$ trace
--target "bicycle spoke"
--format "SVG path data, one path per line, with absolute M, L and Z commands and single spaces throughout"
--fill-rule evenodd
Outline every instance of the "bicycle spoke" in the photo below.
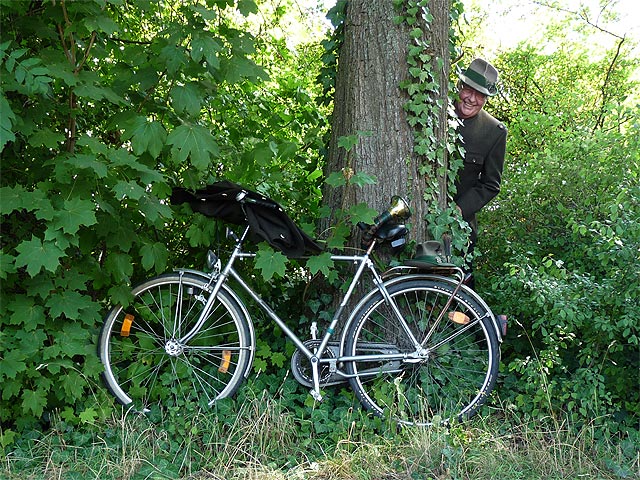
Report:
M 134 290 L 134 300 L 126 309 L 114 308 L 108 315 L 100 337 L 101 358 L 105 366 L 105 379 L 109 388 L 123 405 L 133 403 L 144 411 L 154 404 L 167 405 L 178 405 L 188 402 L 205 400 L 209 405 L 216 400 L 233 394 L 243 380 L 251 355 L 249 331 L 243 311 L 235 301 L 222 291 L 198 331 L 193 330 L 206 303 L 206 283 L 198 278 L 177 274 L 169 274 L 150 281 Z M 188 344 L 184 344 L 180 337 L 187 332 L 192 333 Z

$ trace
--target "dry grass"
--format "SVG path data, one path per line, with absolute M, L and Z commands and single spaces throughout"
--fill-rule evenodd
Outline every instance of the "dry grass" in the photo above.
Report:
M 353 423 L 333 441 L 337 432 L 317 434 L 311 438 L 301 433 L 299 420 L 274 400 L 264 395 L 244 401 L 235 418 L 224 423 L 210 413 L 195 413 L 176 428 L 167 419 L 152 424 L 144 417 L 125 413 L 99 425 L 93 425 L 84 432 L 64 427 L 64 422 L 59 422 L 39 439 L 21 443 L 4 457 L 0 471 L 0 479 L 13 480 L 93 479 L 108 480 L 168 479 L 201 480 L 463 480 L 580 479 L 640 479 L 639 449 L 598 439 L 598 430 L 589 426 L 579 429 L 548 419 L 532 424 L 520 424 L 504 411 L 460 425 L 443 428 L 389 430 L 376 433 L 370 426 Z

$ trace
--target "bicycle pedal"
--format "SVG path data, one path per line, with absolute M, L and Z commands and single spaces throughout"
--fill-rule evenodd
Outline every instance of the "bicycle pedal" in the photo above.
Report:
M 310 392 L 311 396 L 315 399 L 314 400 L 320 403 L 323 401 L 323 397 L 322 394 L 314 389 L 311 389 Z

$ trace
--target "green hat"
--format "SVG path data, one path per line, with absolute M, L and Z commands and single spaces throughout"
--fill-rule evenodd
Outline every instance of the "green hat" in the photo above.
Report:
M 485 95 L 489 96 L 493 96 L 497 94 L 497 88 L 496 84 L 498 80 L 498 72 L 495 67 L 494 67 L 483 59 L 478 58 L 473 60 L 467 69 L 460 76 L 460 80 L 465 84 Z
M 416 249 L 416 253 L 413 259 L 406 262 L 407 265 L 419 267 L 433 266 L 448 267 L 453 267 L 453 264 L 448 262 L 445 254 L 443 245 L 438 241 L 429 241 L 417 245 Z

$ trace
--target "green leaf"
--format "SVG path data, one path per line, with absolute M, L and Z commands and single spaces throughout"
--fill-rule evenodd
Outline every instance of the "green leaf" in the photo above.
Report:
M 64 392 L 66 397 L 72 399 L 77 399 L 82 398 L 83 393 L 86 382 L 77 372 L 72 370 L 68 370 L 67 373 L 62 375 L 62 378 L 59 384 L 62 388 Z M 82 419 L 82 412 L 80 415 Z
M 81 423 L 88 424 L 94 424 L 96 420 L 99 416 L 95 409 L 94 409 L 90 407 L 84 410 L 84 411 L 80 413 L 79 418 L 80 416 Z M 79 397 L 74 397 L 77 398 Z
M 62 133 L 53 131 L 47 128 L 45 128 L 35 132 L 31 137 L 30 136 L 28 142 L 31 146 L 38 147 L 43 146 L 50 149 L 54 149 L 59 148 L 62 143 L 65 139 L 65 137 Z
M 64 314 L 65 317 L 72 320 L 77 320 L 82 318 L 81 314 L 83 310 L 93 307 L 93 302 L 89 296 L 80 293 L 69 289 L 54 292 L 47 301 L 46 305 L 49 309 L 50 318 L 55 319 L 59 318 Z
M 256 255 L 256 268 L 260 269 L 264 280 L 268 281 L 275 275 L 282 277 L 285 275 L 287 259 L 281 252 L 274 251 L 271 247 L 264 243 L 261 243 L 258 251 Z
M 145 195 L 139 201 L 139 207 L 142 213 L 144 214 L 146 222 L 159 228 L 164 224 L 165 220 L 172 218 L 172 212 L 170 207 L 153 196 Z
M 126 105 L 127 103 L 125 99 L 115 93 L 111 88 L 99 86 L 87 83 L 77 86 L 74 90 L 74 92 L 77 96 L 97 101 L 106 100 L 116 105 Z
M 118 282 L 127 282 L 133 273 L 133 266 L 131 257 L 129 255 L 121 253 L 111 253 L 107 258 L 104 265 L 106 272 L 110 274 Z
M 155 272 L 160 273 L 166 269 L 168 257 L 168 250 L 165 244 L 158 242 L 151 244 L 146 244 L 141 248 L 140 252 L 142 256 L 142 265 L 145 270 L 149 270 L 155 266 Z
M 167 137 L 167 133 L 164 127 L 161 123 L 154 121 L 149 121 L 144 117 L 137 117 L 131 124 L 130 128 L 126 128 L 124 138 L 129 139 L 130 137 L 133 151 L 136 155 L 140 155 L 146 151 L 155 159 L 161 152 Z
M 206 61 L 210 71 L 217 70 L 220 65 L 220 61 L 217 55 L 222 49 L 221 44 L 209 35 L 194 35 L 192 42 L 191 56 L 194 61 L 199 62 L 204 58 Z
M 330 269 L 334 266 L 334 262 L 331 259 L 331 252 L 324 252 L 324 253 L 310 257 L 307 261 L 306 265 L 310 270 L 311 274 L 314 275 L 320 271 L 326 278 L 330 273 Z
M 5 214 L 9 214 L 15 210 L 24 208 L 25 203 L 24 199 L 28 193 L 21 185 L 17 185 L 14 187 L 0 187 L 0 213 Z
M 367 174 L 363 172 L 357 172 L 350 178 L 350 183 L 361 187 L 365 185 L 375 185 L 377 182 L 377 178 L 373 175 Z
M 36 305 L 33 297 L 28 297 L 24 295 L 20 295 L 7 305 L 8 310 L 14 313 L 9 318 L 9 324 L 20 325 L 25 331 L 32 331 L 45 323 L 44 308 L 40 305 Z
M 86 169 L 95 173 L 98 178 L 106 178 L 108 174 L 108 169 L 106 164 L 98 160 L 95 155 L 81 154 L 76 154 L 64 161 L 76 169 Z
M 341 172 L 331 172 L 333 173 L 329 174 L 325 180 L 326 181 L 324 182 L 333 187 L 338 187 L 346 185 L 346 180 L 344 174 Z
M 184 124 L 174 129 L 169 135 L 167 139 L 168 144 L 173 145 L 172 154 L 179 163 L 185 162 L 187 158 L 190 158 L 193 165 L 200 170 L 206 170 L 209 166 L 211 156 L 218 156 L 220 153 L 218 145 L 214 140 L 209 130 L 201 126 Z
M 15 379 L 17 374 L 25 370 L 26 371 L 25 354 L 18 349 L 15 349 L 3 352 L 3 357 L 0 363 L 0 379 Z
M 270 359 L 273 365 L 279 367 L 277 368 L 282 368 L 286 362 L 287 358 L 282 352 L 273 352 Z
M 124 181 L 120 180 L 114 185 L 113 190 L 117 198 L 121 200 L 127 198 L 138 200 L 143 197 L 146 193 L 144 188 L 139 185 L 136 181 Z
M 351 218 L 351 222 L 355 224 L 359 222 L 363 222 L 366 224 L 373 224 L 374 220 L 378 213 L 375 209 L 371 209 L 367 204 L 363 202 L 353 206 L 349 210 L 349 214 Z
M 238 0 L 237 8 L 245 17 L 252 13 L 258 13 L 258 8 L 254 0 Z
M 52 223 L 55 228 L 61 229 L 66 233 L 74 235 L 79 230 L 80 226 L 89 226 L 93 225 L 97 222 L 95 214 L 95 206 L 93 202 L 88 200 L 84 200 L 79 198 L 73 198 L 64 202 L 64 210 L 56 212 L 54 219 Z
M 33 277 L 39 273 L 42 268 L 54 273 L 60 264 L 59 259 L 64 256 L 64 252 L 51 242 L 42 242 L 39 238 L 32 236 L 31 240 L 24 241 L 17 246 L 16 251 L 20 254 L 16 257 L 15 264 L 18 268 L 25 266 L 28 274 Z
M 170 96 L 175 110 L 179 113 L 185 112 L 190 116 L 195 117 L 199 115 L 201 108 L 201 96 L 197 87 L 193 84 L 188 84 L 186 85 L 179 85 L 172 88 L 170 92 Z
M 0 152 L 8 142 L 15 140 L 15 135 L 12 130 L 16 117 L 4 95 L 0 95 Z
M 357 135 L 352 135 L 348 136 L 342 136 L 338 138 L 338 147 L 344 148 L 348 153 L 354 146 L 356 146 L 359 140 L 359 136 Z
M 91 31 L 98 31 L 103 32 L 108 35 L 112 35 L 115 33 L 120 31 L 119 27 L 112 19 L 105 15 L 100 15 L 96 17 L 89 16 L 85 18 L 85 23 L 86 27 Z
M 23 412 L 27 413 L 31 412 L 35 417 L 40 417 L 43 413 L 46 402 L 46 392 L 39 390 L 33 390 L 27 389 L 23 391 L 22 398 L 22 406 Z

